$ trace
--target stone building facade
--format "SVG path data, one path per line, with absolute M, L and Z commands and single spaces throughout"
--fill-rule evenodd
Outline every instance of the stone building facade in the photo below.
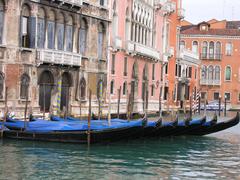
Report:
M 225 98 L 230 106 L 235 109 L 239 109 L 240 105 L 240 71 L 239 64 L 238 60 L 240 55 L 239 53 L 240 25 L 240 21 L 225 21 L 227 20 L 220 21 L 213 19 L 207 22 L 202 22 L 196 25 L 189 23 L 182 26 L 181 35 L 181 45 L 188 49 L 192 50 L 198 53 L 200 57 L 201 61 L 201 66 L 199 67 L 199 71 L 200 87 L 202 100 L 206 99 L 209 101 L 218 101 L 220 96 L 223 102 Z
M 6 87 L 8 88 L 7 92 L 8 106 L 21 115 L 23 114 L 26 100 L 28 100 L 30 106 L 34 112 L 46 112 L 67 109 L 69 113 L 76 114 L 80 114 L 80 106 L 83 114 L 87 112 L 88 103 L 87 98 L 90 89 L 92 90 L 93 108 L 97 105 L 97 100 L 99 96 L 99 92 L 103 92 L 101 97 L 104 99 L 106 95 L 107 77 L 107 50 L 109 39 L 109 10 L 107 0 L 93 0 L 89 1 L 85 0 L 74 1 L 66 0 L 57 0 L 53 1 L 45 0 L 0 0 L 0 78 L 0 106 L 3 111 L 6 98 L 5 93 Z

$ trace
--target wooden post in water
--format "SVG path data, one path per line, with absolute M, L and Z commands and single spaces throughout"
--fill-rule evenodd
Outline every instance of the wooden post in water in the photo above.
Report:
M 162 89 L 160 86 L 159 100 L 159 116 L 161 119 L 162 115 L 162 105 L 161 107 L 162 104 L 162 100 L 161 102 L 162 98 Z
M 26 130 L 27 116 L 28 102 L 28 92 L 27 91 L 29 90 L 26 89 L 26 100 L 25 104 L 24 117 L 24 130 Z
M 149 93 L 147 89 L 146 94 L 146 105 L 145 110 L 146 116 L 147 118 L 148 110 L 148 101 Z
M 79 103 L 79 110 L 80 114 L 79 119 L 81 120 L 82 106 L 81 100 L 81 96 L 80 94 Z
M 121 91 L 122 87 L 120 85 L 120 89 L 118 91 L 118 105 L 117 114 L 117 118 L 120 118 L 120 103 L 121 95 Z
M 44 107 L 43 115 L 43 119 L 45 119 L 46 103 L 45 97 L 46 95 L 46 91 L 45 93 L 46 89 L 46 84 L 45 83 L 43 84 L 44 88 L 44 95 L 43 104 L 44 102 L 43 109 Z
M 7 105 L 8 101 L 8 87 L 6 87 L 5 90 L 5 108 L 4 117 L 1 129 L 1 137 L 3 137 L 3 135 L 6 119 L 7 121 L 8 107 Z
M 193 98 L 194 97 L 190 96 L 190 119 L 192 119 L 192 113 L 193 115 L 192 108 L 192 104 Z
M 91 141 L 91 133 L 90 135 L 91 129 L 90 130 L 91 126 L 91 100 L 92 92 L 93 91 L 89 90 L 89 105 L 88 120 L 88 130 L 87 135 L 88 147 L 90 145 Z

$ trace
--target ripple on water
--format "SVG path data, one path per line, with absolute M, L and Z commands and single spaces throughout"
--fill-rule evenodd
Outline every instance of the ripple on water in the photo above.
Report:
M 235 179 L 239 177 L 240 171 L 240 157 L 239 144 L 227 140 L 227 138 L 223 139 L 214 137 L 191 137 L 187 138 L 182 137 L 178 138 L 169 138 L 157 140 L 151 140 L 147 141 L 141 140 L 129 142 L 122 142 L 109 145 L 93 145 L 89 150 L 86 146 L 71 144 L 45 143 L 41 142 L 36 143 L 32 142 L 3 141 L 0 145 L 0 179 L 81 179 L 133 179 L 220 179 Z

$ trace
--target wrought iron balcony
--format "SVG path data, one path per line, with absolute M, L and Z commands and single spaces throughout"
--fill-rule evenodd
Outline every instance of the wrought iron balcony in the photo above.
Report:
M 221 85 L 221 81 L 219 80 L 215 80 L 205 79 L 201 79 L 200 81 L 200 85 L 205 85 L 209 86 L 207 85 L 212 86 L 220 86 Z
M 201 53 L 200 56 L 201 59 L 204 60 L 220 60 L 218 61 L 222 60 L 222 54 L 213 54 L 205 53 Z
M 37 52 L 37 62 L 41 64 L 45 63 L 54 64 L 64 65 L 75 66 L 81 66 L 81 63 L 82 55 L 74 53 L 69 52 L 65 52 L 56 50 L 38 49 Z

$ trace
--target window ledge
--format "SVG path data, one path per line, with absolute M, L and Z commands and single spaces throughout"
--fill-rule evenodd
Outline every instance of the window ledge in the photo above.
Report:
M 7 48 L 7 45 L 5 44 L 0 44 L 0 48 Z
M 31 102 L 31 98 L 27 100 L 25 99 L 18 99 L 19 102 L 24 102 L 28 101 L 28 103 Z
M 33 52 L 35 50 L 31 48 L 26 48 L 22 47 L 21 46 L 20 51 Z

